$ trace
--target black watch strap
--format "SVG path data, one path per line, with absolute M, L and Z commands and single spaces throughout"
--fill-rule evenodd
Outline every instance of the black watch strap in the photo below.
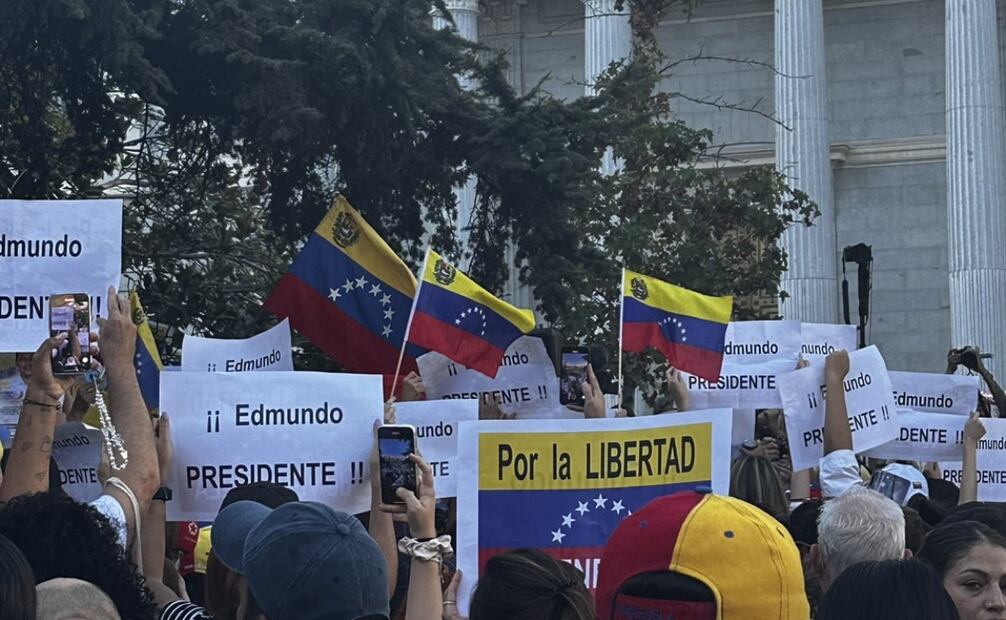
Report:
M 167 501 L 172 501 L 173 493 L 171 488 L 165 486 L 161 486 L 154 495 L 152 499 L 154 500 Z

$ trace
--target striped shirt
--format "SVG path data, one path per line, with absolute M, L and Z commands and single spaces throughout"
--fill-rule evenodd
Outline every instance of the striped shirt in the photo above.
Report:
M 160 616 L 160 620 L 210 620 L 211 616 L 201 607 L 190 602 L 182 600 L 176 600 L 164 607 Z

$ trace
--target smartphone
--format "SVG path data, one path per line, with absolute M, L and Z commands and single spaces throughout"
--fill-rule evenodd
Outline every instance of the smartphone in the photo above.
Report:
M 385 425 L 378 428 L 378 444 L 381 484 L 382 502 L 386 504 L 404 504 L 403 500 L 396 495 L 397 488 L 405 488 L 414 493 L 417 491 L 417 467 L 408 457 L 416 452 L 416 431 L 412 425 Z
M 89 297 L 86 293 L 52 294 L 49 299 L 49 320 L 50 338 L 65 332 L 69 336 L 57 349 L 53 350 L 51 359 L 53 375 L 57 376 L 78 375 L 90 370 L 90 328 L 91 322 Z
M 564 347 L 562 353 L 560 384 L 560 404 L 569 405 L 583 406 L 585 402 L 582 386 L 588 379 L 587 368 L 589 361 L 589 349 L 585 347 Z

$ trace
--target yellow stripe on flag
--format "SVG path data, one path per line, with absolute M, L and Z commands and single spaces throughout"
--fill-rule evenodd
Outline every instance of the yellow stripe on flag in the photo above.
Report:
M 137 292 L 134 289 L 129 296 L 132 316 L 134 323 L 137 327 L 137 335 L 153 360 L 158 369 L 162 369 L 163 365 L 159 355 L 157 346 Z
M 476 302 L 490 309 L 518 328 L 522 333 L 529 333 L 536 325 L 533 310 L 517 308 L 508 303 L 497 298 L 462 272 L 451 265 L 438 254 L 432 250 L 428 250 L 423 277 L 424 285 L 430 285 L 439 287 Z M 447 273 L 453 274 L 450 278 L 445 277 Z
M 416 281 L 414 275 L 400 258 L 365 220 L 359 212 L 352 207 L 344 197 L 338 196 L 334 205 L 315 229 L 315 233 L 327 240 L 366 271 L 372 274 L 389 286 L 410 297 L 414 296 L 416 289 Z
M 634 297 L 641 303 L 663 311 L 724 324 L 730 322 L 733 306 L 732 296 L 714 297 L 705 295 L 626 269 L 622 287 L 624 297 Z M 646 294 L 643 299 L 638 293 L 640 281 L 645 287 Z M 634 280 L 637 291 L 634 295 Z

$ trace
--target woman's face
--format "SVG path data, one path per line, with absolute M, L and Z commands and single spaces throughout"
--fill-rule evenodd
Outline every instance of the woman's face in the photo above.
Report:
M 1006 548 L 987 544 L 980 544 L 971 548 L 967 554 L 949 568 L 943 579 L 944 586 L 956 605 L 961 620 L 1006 620 Z

